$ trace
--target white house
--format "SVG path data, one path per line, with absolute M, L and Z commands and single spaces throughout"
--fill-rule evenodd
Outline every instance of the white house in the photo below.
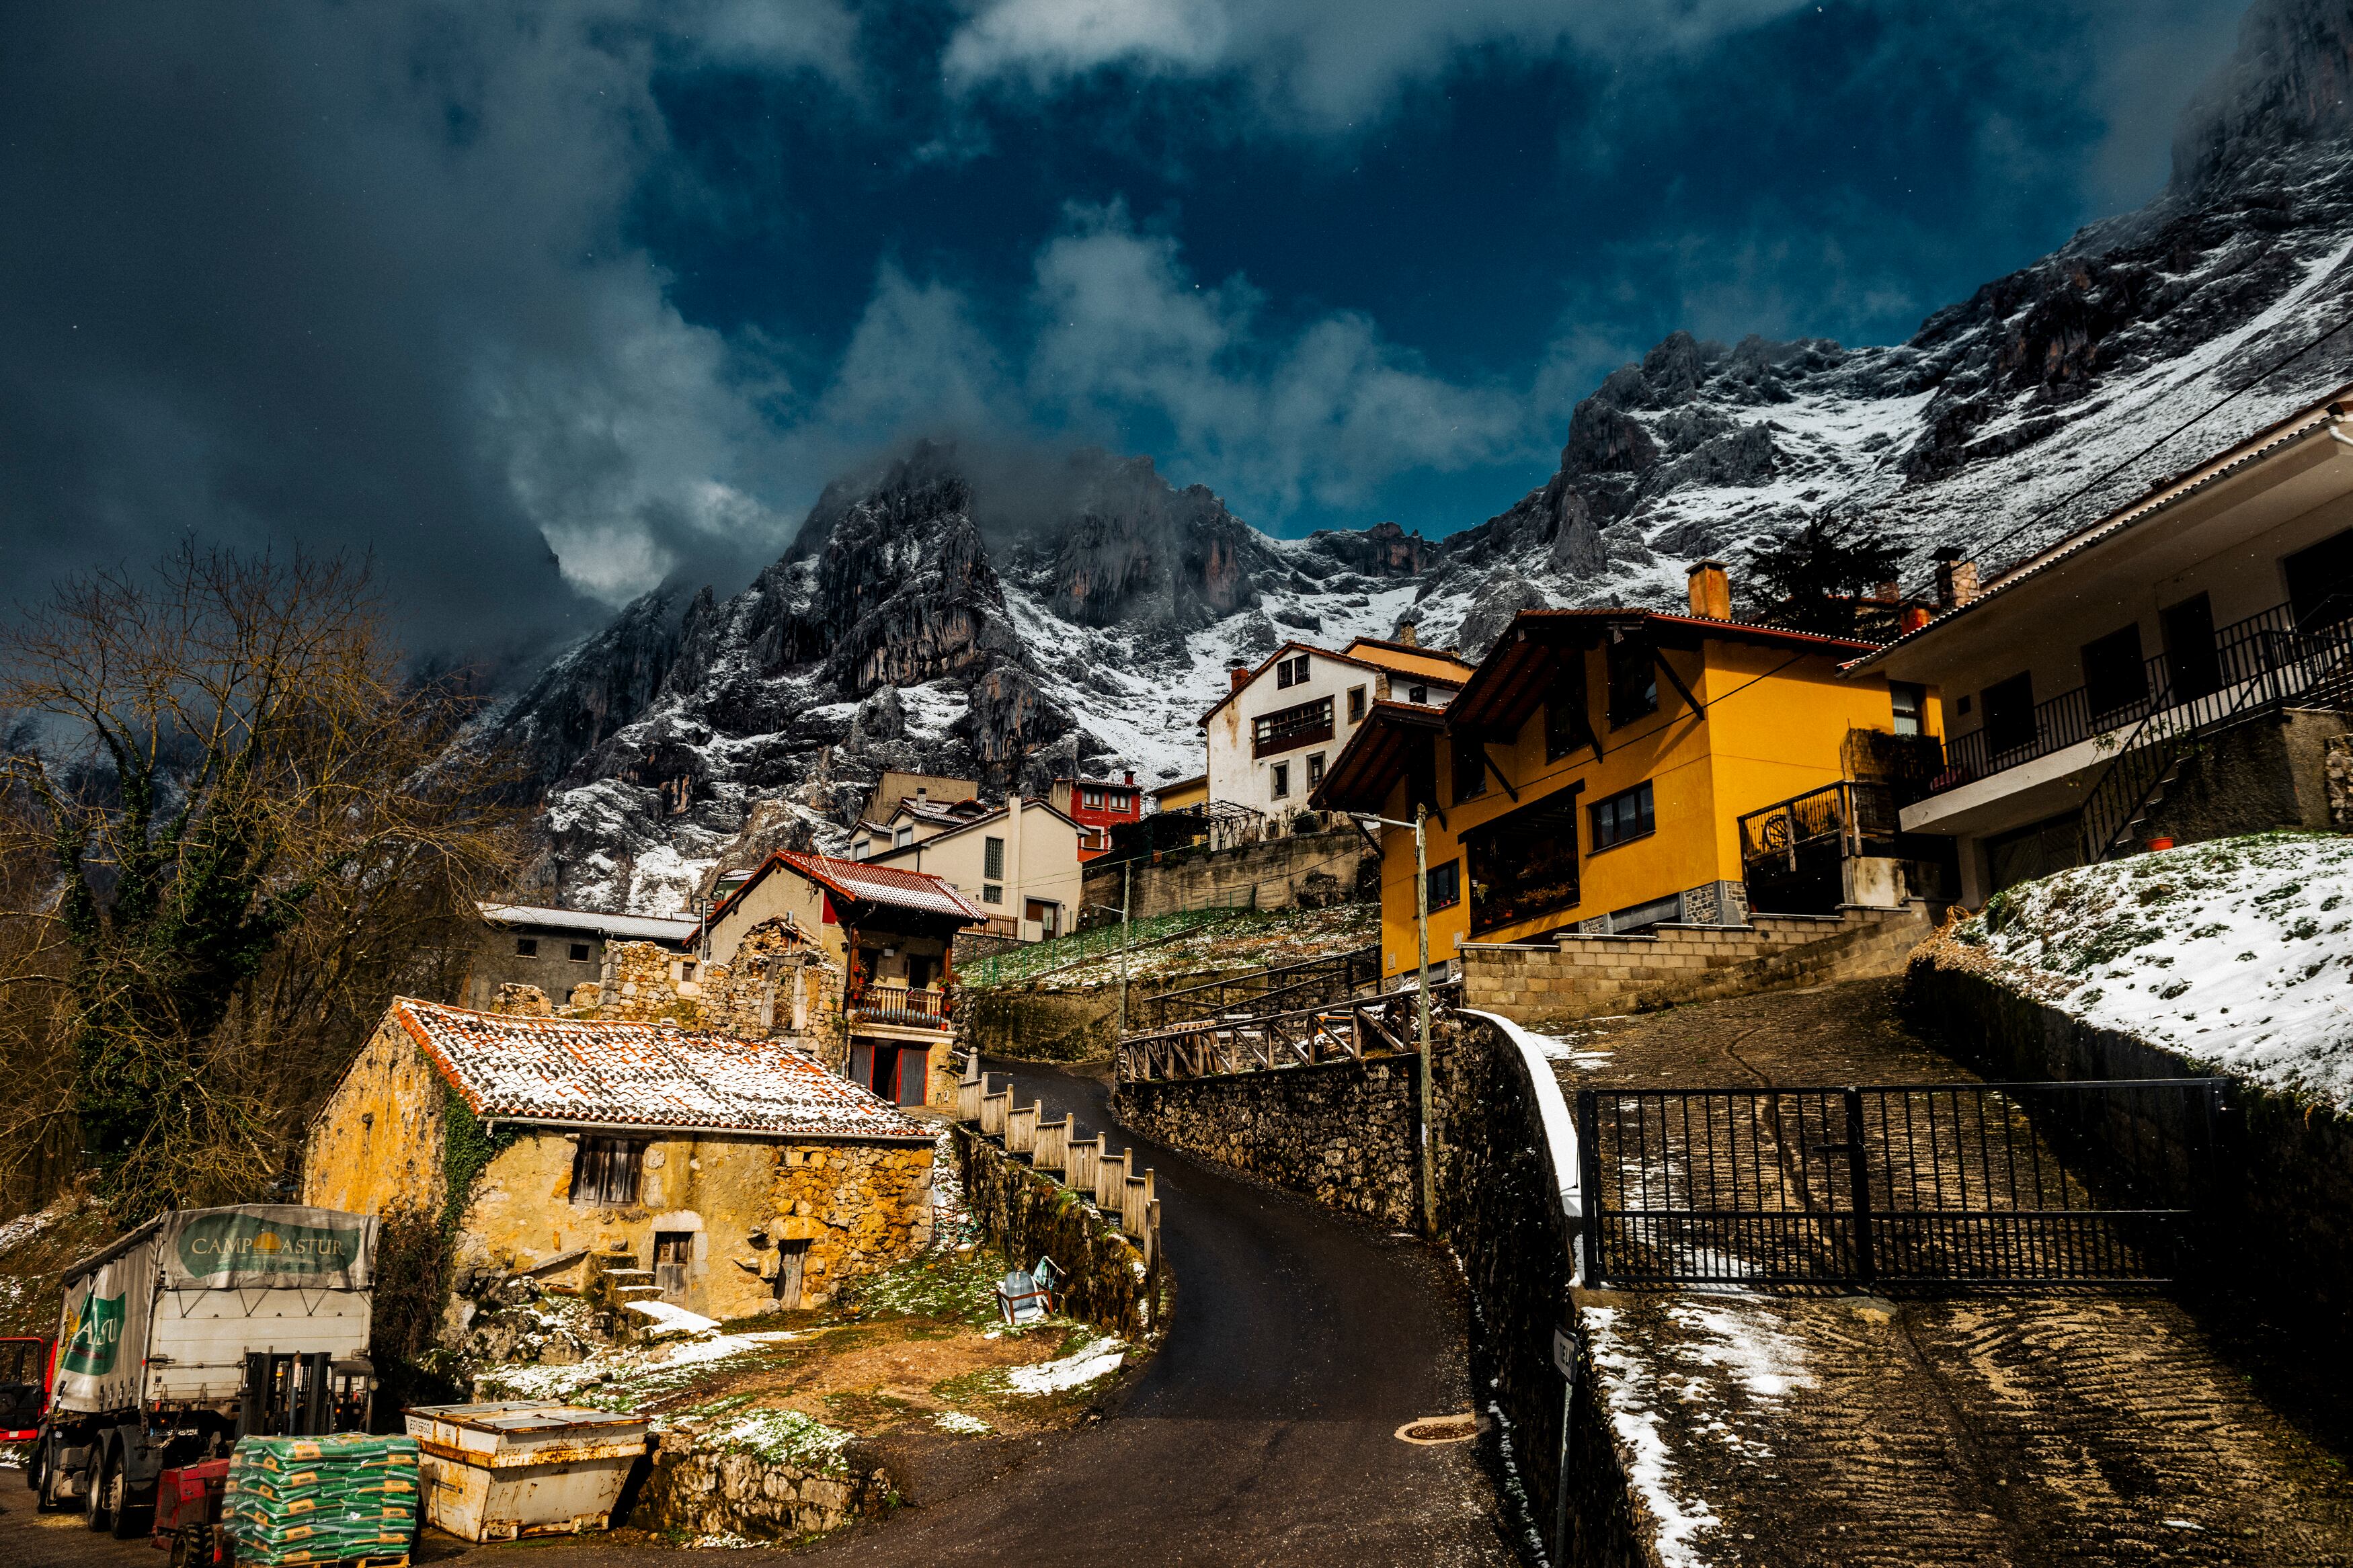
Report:
M 1443 707 L 1475 670 L 1450 650 L 1426 649 L 1411 644 L 1360 637 L 1337 653 L 1302 643 L 1287 643 L 1254 669 L 1234 668 L 1229 692 L 1199 721 L 1207 737 L 1208 800 L 1242 806 L 1279 820 L 1306 808 L 1308 797 L 1376 701 L 1388 700 Z
M 944 808 L 902 800 L 887 824 L 862 825 L 852 843 L 853 856 L 860 861 L 938 876 L 984 911 L 988 932 L 1037 942 L 1074 930 L 1081 906 L 1081 849 L 1087 829 L 1043 799 L 1022 797 L 1018 814 L 1003 803 L 991 807 L 964 801 Z
M 2327 757 L 2346 754 L 2347 706 L 2353 701 L 2353 411 L 2334 399 L 2280 422 L 1978 584 L 1974 563 L 1949 560 L 1940 570 L 1940 615 L 1849 668 L 1942 692 L 1946 742 L 1943 770 L 1900 815 L 1904 832 L 1954 840 L 1964 902 L 1975 907 L 2009 884 L 2172 837 L 2182 841 L 2281 826 L 2330 827 Z

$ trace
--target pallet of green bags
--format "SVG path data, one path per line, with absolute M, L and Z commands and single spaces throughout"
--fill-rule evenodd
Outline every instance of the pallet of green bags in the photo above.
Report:
M 394 1568 L 406 1563 L 418 1524 L 419 1447 L 413 1436 L 346 1434 L 304 1437 L 248 1437 L 239 1440 L 231 1455 L 222 1515 L 238 1563 L 261 1568 L 330 1563 L 344 1568 Z

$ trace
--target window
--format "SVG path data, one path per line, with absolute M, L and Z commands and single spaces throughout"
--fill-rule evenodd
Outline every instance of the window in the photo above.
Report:
M 2348 530 L 2283 559 L 2280 564 L 2290 593 L 2290 601 L 2298 629 L 2311 632 L 2353 618 L 2353 530 Z
M 1968 694 L 1963 694 L 1958 699 L 1956 706 L 1957 714 L 1966 716 L 1971 712 L 1973 704 L 1973 698 Z
M 868 858 L 871 850 L 871 840 L 862 837 L 853 841 L 851 847 L 851 859 L 860 861 Z
M 1273 799 L 1284 799 L 1289 795 L 1289 763 L 1274 763 L 1271 770 L 1270 794 Z
M 1124 792 L 1114 791 L 1107 793 L 1106 803 L 1108 809 L 1117 812 L 1124 812 L 1129 809 L 1132 804 L 1130 796 Z
M 1578 827 L 1578 787 L 1571 786 L 1482 826 L 1463 836 L 1471 895 L 1471 927 L 1475 932 L 1575 909 L 1580 900 Z
M 2139 628 L 2136 623 L 2083 646 L 2081 652 L 2086 705 L 2092 715 L 2105 715 L 2139 703 L 2147 698 L 2148 690 L 2147 668 L 2142 654 Z
M 893 834 L 893 847 L 903 847 L 913 844 L 913 833 L 912 825 L 896 828 Z
M 1277 662 L 1277 683 L 1279 689 L 1291 687 L 1307 681 L 1309 674 L 1309 656 L 1303 654 Z
M 1097 789 L 1088 789 L 1083 792 L 1083 804 L 1086 807 L 1100 809 L 1104 804 L 1103 792 Z
M 1347 697 L 1347 713 L 1349 721 L 1353 723 L 1363 721 L 1366 711 L 1366 688 L 1361 685 L 1348 689 Z
M 1427 870 L 1427 898 L 1429 909 L 1433 911 L 1451 907 L 1461 900 L 1461 868 L 1459 859 L 1450 859 L 1442 864 L 1431 866 Z
M 1005 880 L 1005 840 L 1001 838 L 985 838 L 980 841 L 980 875 L 983 881 L 998 882 Z
M 1327 698 L 1260 716 L 1253 720 L 1253 755 L 1260 756 L 1293 750 L 1333 739 L 1333 700 Z
M 2037 737 L 2031 673 L 2021 673 L 1987 689 L 1982 694 L 1984 713 L 1983 727 L 1988 750 L 1993 756 L 2031 745 Z
M 1311 753 L 1306 762 L 1306 787 L 1311 793 L 1324 781 L 1325 767 L 1325 752 Z
M 523 958 L 535 958 L 538 953 L 538 940 L 532 938 L 516 938 L 515 942 L 515 955 Z
M 691 960 L 681 961 L 679 969 L 680 981 L 690 982 L 694 979 L 696 972 L 696 963 Z
M 1410 703 L 1417 705 L 1428 705 L 1428 688 L 1424 685 L 1416 684 L 1409 688 L 1408 700 Z
M 1582 650 L 1571 649 L 1562 654 L 1546 694 L 1546 742 L 1547 762 L 1558 761 L 1596 742 L 1590 722 L 1587 672 Z
M 575 1205 L 628 1205 L 637 1204 L 644 1141 L 618 1137 L 582 1135 L 575 1155 L 571 1193 Z
M 1451 735 L 1452 771 L 1452 800 L 1457 804 L 1473 799 L 1486 792 L 1486 760 L 1483 747 L 1476 735 L 1459 731 Z
M 1651 647 L 1643 641 L 1629 638 L 1609 644 L 1607 650 L 1608 679 L 1608 718 L 1611 727 L 1622 726 L 1658 710 L 1657 679 Z
M 591 945 L 584 942 L 569 943 L 568 956 L 572 963 L 586 963 L 591 960 Z
M 1004 900 L 1004 889 L 1000 883 L 984 883 L 981 892 L 981 902 L 987 904 L 1001 904 Z
M 1915 684 L 1892 681 L 1890 685 L 1894 730 L 1894 734 L 1917 736 L 1924 733 L 1925 688 Z
M 1593 847 L 1597 852 L 1653 833 L 1654 827 L 1652 784 L 1647 782 L 1596 803 L 1591 806 Z

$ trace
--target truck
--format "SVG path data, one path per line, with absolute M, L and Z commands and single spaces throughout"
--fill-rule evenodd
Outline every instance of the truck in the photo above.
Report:
M 86 1507 L 88 1527 L 127 1540 L 145 1532 L 164 1472 L 224 1458 L 239 1437 L 364 1430 L 370 1419 L 375 1376 L 368 1356 L 375 1218 L 303 1205 L 265 1204 L 164 1212 L 66 1271 L 54 1368 L 26 1476 L 41 1510 Z

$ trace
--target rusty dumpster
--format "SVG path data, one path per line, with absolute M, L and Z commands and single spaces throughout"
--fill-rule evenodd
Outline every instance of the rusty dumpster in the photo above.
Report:
M 527 1536 L 606 1530 L 634 1462 L 646 1453 L 649 1418 L 542 1402 L 502 1402 L 409 1408 L 405 1414 L 407 1430 L 422 1446 L 421 1476 L 427 1523 L 472 1542 L 512 1540 Z

